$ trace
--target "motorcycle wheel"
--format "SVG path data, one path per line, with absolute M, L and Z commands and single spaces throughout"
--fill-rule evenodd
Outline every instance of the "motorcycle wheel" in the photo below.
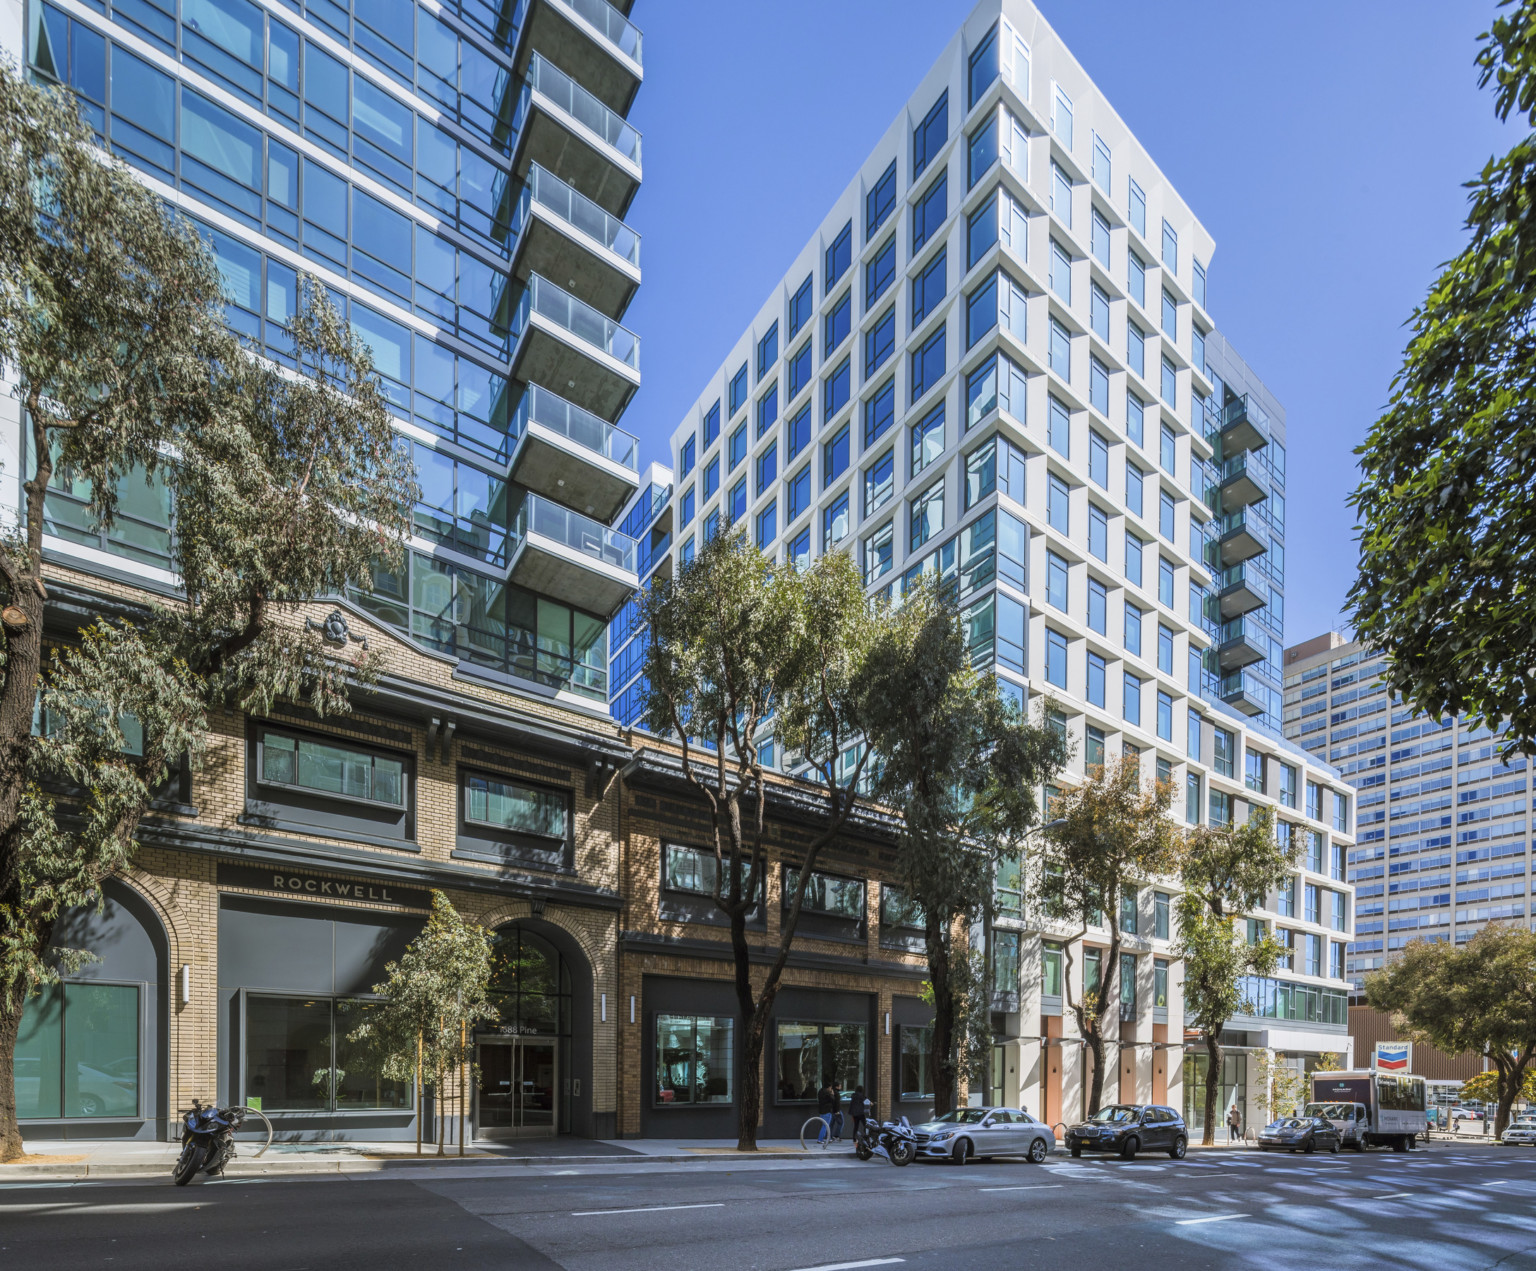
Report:
M 173 1171 L 173 1179 L 177 1186 L 186 1186 L 203 1166 L 207 1155 L 207 1145 L 195 1139 L 191 1139 L 184 1146 L 180 1157 Z
M 873 1152 L 869 1145 L 862 1137 L 855 1141 L 855 1153 L 859 1160 L 864 1161 L 870 1160 L 873 1156 Z
M 915 1159 L 916 1151 L 915 1143 L 905 1140 L 898 1140 L 891 1143 L 888 1151 L 892 1164 L 896 1166 L 905 1166 L 909 1164 Z

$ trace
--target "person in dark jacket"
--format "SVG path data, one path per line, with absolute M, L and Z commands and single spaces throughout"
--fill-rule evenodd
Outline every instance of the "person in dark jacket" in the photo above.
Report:
M 865 1092 L 864 1087 L 861 1085 L 856 1087 L 850 1101 L 849 1114 L 852 1121 L 854 1140 L 858 1139 L 870 1114 L 870 1104 Z
M 836 1092 L 831 1082 L 827 1081 L 818 1093 L 818 1113 L 827 1126 L 827 1134 L 831 1133 L 834 1115 L 837 1110 L 838 1102 Z M 818 1141 L 824 1140 L 828 1135 L 820 1135 Z

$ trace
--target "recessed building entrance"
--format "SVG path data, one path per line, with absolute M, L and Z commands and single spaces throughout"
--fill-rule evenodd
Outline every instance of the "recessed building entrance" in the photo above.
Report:
M 518 1036 L 501 1039 L 482 1039 L 478 1046 L 477 1062 L 479 1071 L 475 1111 L 475 1136 L 493 1139 L 554 1136 L 557 1132 L 560 1086 L 559 1044 L 556 1038 Z

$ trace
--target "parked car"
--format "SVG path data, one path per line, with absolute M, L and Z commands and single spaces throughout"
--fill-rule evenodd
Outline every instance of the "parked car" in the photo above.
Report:
M 1173 1159 L 1182 1159 L 1186 1154 L 1188 1142 L 1187 1128 L 1181 1113 L 1162 1105 L 1115 1104 L 1102 1108 L 1090 1120 L 1068 1128 L 1065 1141 L 1071 1155 L 1078 1158 L 1084 1151 L 1115 1152 L 1127 1160 L 1143 1150 L 1164 1151 Z
M 1456 1106 L 1451 1108 L 1449 1115 L 1449 1119 L 1452 1125 L 1461 1120 L 1474 1121 L 1481 1121 L 1486 1120 L 1486 1114 L 1481 1109 L 1467 1106 Z
M 1321 1116 L 1300 1116 L 1283 1118 L 1269 1124 L 1258 1135 L 1258 1144 L 1261 1150 L 1285 1150 L 1311 1153 L 1323 1148 L 1335 1154 L 1339 1151 L 1341 1139 L 1340 1131 L 1328 1118 Z
M 1536 1114 L 1527 1113 L 1516 1117 L 1506 1129 L 1501 1139 L 1503 1143 L 1511 1145 L 1536 1146 Z
M 960 1166 L 975 1157 L 1020 1156 L 1033 1163 L 1040 1163 L 1057 1145 L 1053 1130 L 1021 1109 L 994 1106 L 960 1108 L 913 1127 L 917 1140 L 918 1159 L 944 1159 Z

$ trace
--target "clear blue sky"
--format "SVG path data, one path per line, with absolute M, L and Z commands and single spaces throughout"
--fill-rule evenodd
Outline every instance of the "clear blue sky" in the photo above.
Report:
M 1209 307 L 1218 324 L 1285 405 L 1288 417 L 1287 640 L 1294 643 L 1334 626 L 1354 574 L 1353 517 L 1344 500 L 1355 483 L 1353 451 L 1385 402 L 1406 340 L 1403 325 L 1441 264 L 1464 242 L 1465 182 L 1515 139 L 1493 119 L 1491 94 L 1476 89 L 1475 39 L 1494 13 L 1494 0 L 1302 0 L 1284 5 L 1211 0 L 1038 0 L 1044 14 L 1215 238 Z M 625 321 L 641 335 L 643 386 L 624 421 L 641 438 L 643 460 L 666 460 L 669 433 L 973 5 L 965 0 L 639 0 L 633 16 L 644 32 L 646 81 L 630 118 L 643 131 L 645 182 L 628 218 L 643 235 L 643 286 Z

